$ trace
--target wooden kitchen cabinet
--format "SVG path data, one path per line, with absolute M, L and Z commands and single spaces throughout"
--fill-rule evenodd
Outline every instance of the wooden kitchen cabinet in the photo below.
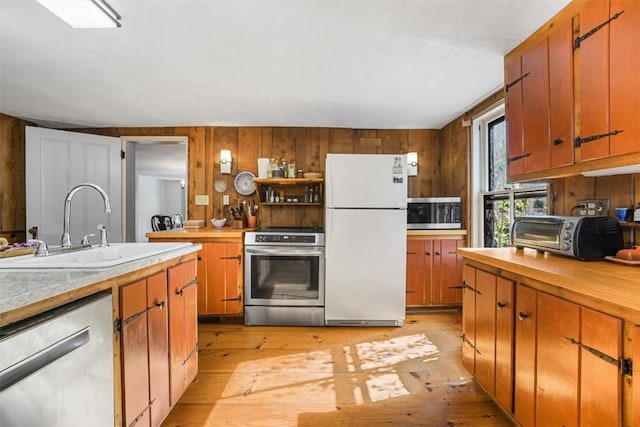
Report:
M 166 272 L 162 271 L 147 278 L 121 287 L 120 292 L 120 308 L 122 387 L 124 425 L 128 426 L 134 424 L 142 426 L 158 426 L 170 411 L 169 390 L 169 366 L 167 300 L 167 281 Z
M 475 377 L 478 382 L 508 411 L 512 412 L 513 358 L 513 302 L 514 286 L 513 282 L 491 273 L 465 265 L 464 270 L 463 311 L 463 364 Z
M 519 284 L 516 293 L 515 361 L 514 404 L 514 417 L 523 426 L 561 425 L 565 426 L 620 425 L 622 413 L 621 404 L 622 377 L 616 365 L 605 361 L 586 348 L 603 353 L 619 361 L 621 357 L 621 320 Z
M 571 20 L 565 20 L 551 33 L 527 49 L 521 56 L 512 58 L 505 64 L 506 98 L 507 147 L 508 173 L 510 177 L 546 170 L 550 168 L 573 164 L 573 109 L 572 26 Z
M 462 301 L 462 292 L 460 288 L 462 283 L 462 259 L 457 256 L 456 249 L 465 244 L 465 239 L 442 239 L 408 238 L 407 244 L 406 306 L 455 305 L 460 305 Z
M 580 11 L 580 37 L 584 36 L 595 28 L 611 19 L 610 22 L 580 41 L 579 53 L 580 87 L 580 110 L 581 114 L 580 127 L 580 151 L 582 161 L 626 154 L 640 151 L 640 125 L 637 118 L 637 113 L 640 109 L 640 78 L 637 72 L 640 66 L 640 59 L 628 53 L 634 49 L 640 47 L 640 32 L 636 31 L 640 23 L 640 5 L 637 1 L 621 0 L 587 2 Z
M 536 425 L 541 426 L 561 425 L 568 427 L 578 425 L 579 347 L 569 342 L 567 338 L 578 337 L 580 333 L 580 309 L 578 305 L 547 294 L 538 292 L 537 299 L 537 321 L 536 365 L 535 374 L 536 378 L 535 399 L 536 414 L 535 419 Z
M 241 241 L 233 241 L 229 242 L 221 241 L 222 242 L 202 243 L 202 248 L 198 254 L 198 277 L 199 281 L 198 292 L 198 315 L 241 315 L 243 311 L 242 297 L 243 293 L 243 246 Z
M 197 295 L 196 260 L 191 260 L 168 269 L 169 331 L 169 344 L 170 354 L 169 361 L 170 383 L 170 396 L 171 406 L 175 405 L 188 386 L 194 379 L 198 369 L 197 311 Z

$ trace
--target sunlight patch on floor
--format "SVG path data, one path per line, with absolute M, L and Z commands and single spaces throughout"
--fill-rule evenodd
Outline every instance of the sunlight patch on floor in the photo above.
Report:
M 365 342 L 344 346 L 341 353 L 336 354 L 328 350 L 311 351 L 252 360 L 239 364 L 229 380 L 211 414 L 213 418 L 228 419 L 231 408 L 246 407 L 250 405 L 273 407 L 273 414 L 269 411 L 269 417 L 285 417 L 280 419 L 283 425 L 294 425 L 299 414 L 285 409 L 294 402 L 304 412 L 326 412 L 335 411 L 337 406 L 363 404 L 382 401 L 410 394 L 398 369 L 400 363 L 411 361 L 427 362 L 434 359 L 439 350 L 423 333 L 391 338 L 387 340 Z
M 357 356 L 361 370 L 375 369 L 380 367 L 393 365 L 408 360 L 416 359 L 432 355 L 438 352 L 437 347 L 423 334 L 416 334 L 399 337 L 395 337 L 384 341 L 378 341 L 356 344 Z

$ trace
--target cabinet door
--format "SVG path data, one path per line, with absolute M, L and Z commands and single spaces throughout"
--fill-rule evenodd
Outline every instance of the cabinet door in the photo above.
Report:
M 189 383 L 194 369 L 197 371 L 197 290 L 195 278 L 196 272 L 195 261 L 189 261 L 168 269 L 169 329 L 171 400 L 171 406 L 175 405 Z
M 579 81 L 580 125 L 579 137 L 584 138 L 591 136 L 607 134 L 609 130 L 609 25 L 605 25 L 600 30 L 581 42 L 578 55 L 580 77 Z M 609 1 L 588 1 L 580 11 L 580 35 L 583 35 L 604 22 L 609 18 Z M 609 153 L 609 136 L 580 145 L 580 157 L 582 161 L 592 159 L 607 157 Z
M 476 323 L 475 319 L 476 315 L 476 269 L 468 265 L 463 265 L 463 284 L 462 320 L 463 338 L 463 345 L 462 350 L 463 364 L 470 373 L 475 375 L 475 359 L 476 355 L 475 344 L 476 331 L 475 329 Z
M 536 387 L 536 424 L 540 426 L 562 426 L 569 427 L 578 425 L 578 390 L 579 366 L 579 351 L 577 346 L 573 344 L 567 339 L 579 336 L 580 330 L 580 307 L 576 304 L 563 300 L 545 293 L 538 292 L 538 302 Z
M 514 282 L 498 276 L 496 284 L 496 347 L 495 351 L 496 355 L 495 360 L 495 399 L 511 414 L 513 410 L 513 371 L 514 317 Z
M 507 138 L 508 175 L 512 176 L 523 174 L 523 159 L 515 160 L 523 155 L 524 151 L 523 140 L 523 111 L 522 80 L 515 82 L 522 77 L 522 71 L 521 58 L 516 58 L 506 64 L 505 79 L 507 83 L 506 100 L 506 108 L 505 112 L 506 116 Z
M 549 119 L 549 88 L 548 39 L 544 38 L 522 55 L 522 73 L 528 77 L 522 79 L 523 115 L 523 129 L 524 163 L 524 173 L 533 172 L 550 168 Z
M 616 155 L 640 151 L 640 122 L 638 115 L 640 108 L 640 56 L 631 52 L 637 53 L 640 49 L 640 32 L 638 28 L 640 24 L 640 3 L 636 0 L 611 0 L 610 16 L 625 10 L 617 19 L 611 22 L 610 27 L 610 131 L 623 130 L 622 133 L 610 137 L 610 155 Z
M 149 404 L 148 336 L 146 306 L 147 301 L 146 280 L 141 280 L 120 288 L 120 312 L 122 324 L 121 333 L 122 386 L 123 414 L 125 425 L 129 426 L 140 416 L 136 425 L 149 426 L 150 420 L 148 408 Z
M 462 294 L 460 287 L 462 280 L 462 274 L 460 266 L 462 258 L 457 255 L 456 249 L 464 244 L 464 240 L 453 240 L 445 239 L 434 241 L 434 246 L 433 251 L 434 255 L 433 296 L 432 300 L 434 304 L 460 304 L 462 301 Z
M 536 291 L 518 283 L 516 290 L 515 308 L 517 319 L 515 323 L 515 344 L 514 367 L 515 376 L 514 385 L 514 417 L 522 427 L 535 427 L 535 374 L 536 336 L 537 304 Z
M 242 256 L 242 245 L 239 243 L 208 243 L 206 247 L 207 269 L 206 275 L 207 279 L 206 285 L 207 289 L 206 314 L 238 314 L 242 313 L 242 304 L 241 300 L 242 286 L 241 280 Z
M 424 246 L 425 240 L 416 240 L 412 239 L 407 241 L 407 268 L 406 291 L 406 306 L 413 306 L 425 304 L 425 265 Z
M 492 396 L 495 394 L 495 360 L 496 316 L 496 276 L 478 269 L 476 272 L 476 312 L 475 325 L 476 338 L 475 343 L 476 349 L 475 372 L 476 378 Z
M 621 425 L 622 377 L 618 367 L 601 359 L 588 351 L 580 349 L 581 368 L 580 379 L 580 403 L 581 425 L 592 426 Z M 582 337 L 580 341 L 585 345 L 598 350 L 617 360 L 622 357 L 622 320 L 587 308 L 582 308 L 581 318 L 582 324 Z
M 574 124 L 573 64 L 573 47 L 572 20 L 570 19 L 561 24 L 548 37 L 549 60 L 549 118 L 550 130 L 549 135 L 551 159 L 551 167 L 559 167 L 574 164 L 574 138 L 573 134 Z
M 170 408 L 169 383 L 169 364 L 167 298 L 167 275 L 164 271 L 147 278 L 147 307 L 151 308 L 148 313 L 149 361 L 149 387 L 151 406 L 151 427 L 159 426 L 161 422 L 169 412 Z
M 207 307 L 208 298 L 207 297 L 208 286 L 207 267 L 208 262 L 207 255 L 207 247 L 212 243 L 202 243 L 202 249 L 198 251 L 197 260 L 197 276 L 199 285 L 198 286 L 198 315 L 204 315 L 208 314 Z

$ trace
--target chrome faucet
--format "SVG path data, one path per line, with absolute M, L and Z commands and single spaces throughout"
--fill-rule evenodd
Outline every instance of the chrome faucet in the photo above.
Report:
M 71 247 L 71 242 L 69 228 L 70 230 L 70 211 L 71 201 L 74 195 L 82 188 L 92 188 L 100 193 L 104 201 L 104 213 L 111 213 L 111 206 L 109 197 L 105 191 L 97 185 L 89 183 L 83 183 L 77 185 L 70 190 L 65 199 L 64 206 L 64 217 L 62 241 L 61 246 L 65 248 Z

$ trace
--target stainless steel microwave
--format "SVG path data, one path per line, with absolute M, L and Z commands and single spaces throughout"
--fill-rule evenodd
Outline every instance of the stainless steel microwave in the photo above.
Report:
M 407 229 L 461 229 L 461 197 L 430 197 L 428 198 L 409 198 L 407 201 Z

